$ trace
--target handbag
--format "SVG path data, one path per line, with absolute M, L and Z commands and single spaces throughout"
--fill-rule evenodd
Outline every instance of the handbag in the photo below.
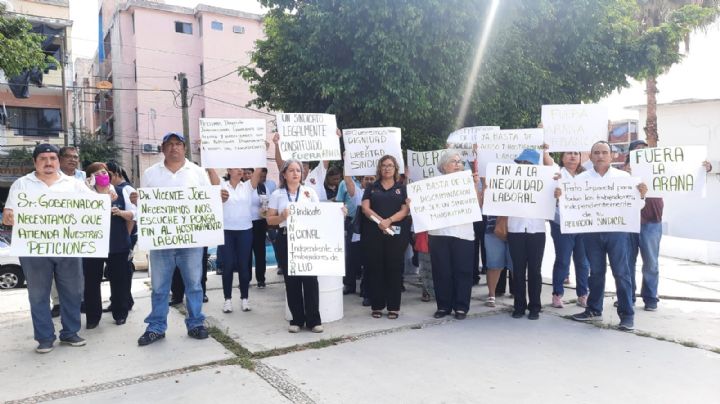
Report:
M 508 231 L 508 216 L 498 216 L 496 219 L 496 225 L 495 223 L 494 233 L 496 237 L 503 241 L 507 241 Z

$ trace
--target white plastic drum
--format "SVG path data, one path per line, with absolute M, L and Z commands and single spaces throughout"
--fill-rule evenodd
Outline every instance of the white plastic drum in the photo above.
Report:
M 323 324 L 339 320 L 343 318 L 343 284 L 342 277 L 324 276 L 318 276 L 319 294 L 319 308 L 321 319 Z M 290 321 L 292 318 L 287 302 L 286 297 L 285 314 L 286 320 Z

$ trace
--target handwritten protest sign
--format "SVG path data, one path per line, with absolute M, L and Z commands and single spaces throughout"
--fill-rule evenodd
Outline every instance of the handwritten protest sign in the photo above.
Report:
M 659 197 L 680 194 L 694 194 L 698 196 L 704 196 L 705 187 L 706 171 L 702 163 L 707 155 L 707 146 L 674 146 L 672 147 L 663 147 L 639 149 L 630 152 L 630 162 L 633 175 L 642 178 L 648 188 L 647 197 Z
M 637 186 L 641 179 L 634 177 L 579 179 L 560 183 L 562 194 L 559 200 L 561 232 L 566 234 L 596 232 L 629 232 L 640 233 L 640 210 L 643 205 Z
M 478 166 L 480 176 L 486 176 L 487 174 L 485 170 L 488 163 L 494 162 L 501 163 L 513 163 L 515 158 L 525 149 L 534 149 L 542 151 L 544 131 L 540 128 L 532 128 L 528 129 L 509 129 L 483 133 L 477 137 L 477 144 Z
M 342 203 L 321 202 L 319 203 L 291 203 L 288 207 L 290 214 L 287 220 L 288 258 L 288 274 L 302 276 L 344 276 L 345 268 L 344 233 Z
M 528 218 L 540 218 L 552 220 L 555 214 L 555 200 L 554 196 L 555 186 L 554 175 L 556 171 L 553 167 L 532 165 L 508 164 L 488 163 L 487 168 L 487 176 L 486 180 L 487 188 L 484 195 L 483 212 L 488 215 L 521 217 Z
M 17 191 L 16 196 L 17 206 L 13 213 L 15 222 L 12 231 L 10 255 L 25 257 L 29 256 L 76 257 L 107 257 L 109 244 L 111 202 L 109 195 L 92 193 L 78 195 L 65 193 L 32 191 Z
M 468 169 L 473 166 L 473 164 L 477 158 L 477 153 L 476 149 L 477 139 L 486 134 L 497 132 L 501 129 L 497 126 L 477 126 L 475 127 L 468 127 L 459 129 L 453 132 L 448 136 L 447 143 L 447 148 L 458 150 L 465 163 L 465 168 Z
M 482 216 L 471 171 L 461 171 L 450 174 L 435 177 L 411 183 L 407 185 L 408 198 L 411 200 L 410 207 L 415 232 L 433 230 L 450 226 L 469 223 L 482 220 Z
M 219 119 L 201 118 L 199 122 L 201 146 L 201 157 L 204 168 L 238 168 L 241 163 L 243 167 L 265 167 L 267 159 L 266 144 L 266 122 L 262 119 Z
M 375 175 L 379 159 L 385 155 L 390 155 L 396 158 L 400 167 L 400 173 L 404 173 L 404 161 L 401 146 L 401 128 L 385 127 L 383 128 L 373 128 L 347 129 L 343 130 L 343 140 L 345 148 L 345 159 L 344 168 L 346 176 Z
M 413 151 L 408 149 L 407 152 L 408 178 L 409 182 L 419 181 L 423 179 L 430 178 L 440 174 L 439 170 L 437 168 L 437 162 L 444 149 L 431 151 L 419 152 Z
M 138 189 L 138 242 L 141 249 L 148 250 L 224 245 L 223 216 L 222 203 L 220 193 L 220 186 L 204 186 L 202 187 L 182 187 L 142 188 Z
M 329 160 L 341 160 L 339 139 L 336 134 L 337 127 L 335 115 L 307 113 L 282 113 L 277 115 L 277 127 L 280 138 L 279 146 L 283 160 L 294 159 L 302 161 Z
M 543 105 L 541 114 L 544 131 L 544 140 L 549 146 L 549 151 L 589 151 L 593 143 L 600 140 L 608 140 L 608 111 L 606 107 L 595 104 L 576 104 L 574 105 Z

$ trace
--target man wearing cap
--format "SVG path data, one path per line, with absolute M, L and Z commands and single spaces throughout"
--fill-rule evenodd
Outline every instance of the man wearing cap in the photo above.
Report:
M 616 285 L 616 291 L 620 321 L 618 328 L 624 331 L 632 331 L 634 327 L 634 311 L 632 301 L 632 282 L 627 258 L 629 251 L 629 232 L 595 232 L 586 233 L 582 236 L 591 270 L 588 282 L 589 286 L 589 293 L 586 311 L 571 316 L 575 321 L 596 321 L 602 319 L 603 303 L 605 287 L 606 263 L 606 256 L 609 261 Z M 577 180 L 585 179 L 629 177 L 628 173 L 611 166 L 612 158 L 609 142 L 604 141 L 598 141 L 591 147 L 590 156 L 592 167 L 576 176 Z M 648 187 L 643 183 L 639 183 L 638 189 L 643 200 Z M 556 197 L 560 196 L 561 192 L 559 188 L 555 192 Z
M 28 256 L 19 258 L 26 279 L 35 339 L 39 343 L 35 352 L 44 353 L 52 351 L 56 336 L 51 314 L 49 299 L 52 281 L 55 279 L 61 305 L 61 329 L 59 335 L 61 343 L 73 346 L 84 346 L 86 341 L 77 334 L 81 325 L 80 306 L 83 294 L 83 277 L 81 257 Z M 14 225 L 14 210 L 17 206 L 16 195 L 18 191 L 45 191 L 75 193 L 91 193 L 90 189 L 82 182 L 72 177 L 64 175 L 59 169 L 59 151 L 56 146 L 49 144 L 41 144 L 34 149 L 33 156 L 35 171 L 20 178 L 12 184 L 3 214 L 3 224 L 10 226 Z
M 202 312 L 203 292 L 201 285 L 203 248 L 199 247 L 150 250 L 150 256 L 152 293 L 151 297 L 152 311 L 144 321 L 148 324 L 145 333 L 137 340 L 140 346 L 148 345 L 164 337 L 167 328 L 168 302 L 170 287 L 175 268 L 179 267 L 185 286 L 187 316 L 185 321 L 189 336 L 196 339 L 207 339 L 208 332 L 204 325 L 204 316 Z M 186 147 L 184 135 L 171 131 L 163 137 L 162 148 L 164 160 L 146 169 L 141 179 L 141 187 L 178 187 L 207 186 L 211 185 L 207 173 L 200 167 L 185 158 Z M 137 193 L 132 193 L 131 200 L 137 201 Z

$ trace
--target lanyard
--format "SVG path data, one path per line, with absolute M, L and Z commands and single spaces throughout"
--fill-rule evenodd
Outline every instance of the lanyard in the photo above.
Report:
M 287 197 L 289 202 L 293 202 L 297 202 L 299 197 L 300 188 L 299 185 L 296 193 L 294 201 L 292 200 L 289 192 L 286 187 L 286 189 Z

